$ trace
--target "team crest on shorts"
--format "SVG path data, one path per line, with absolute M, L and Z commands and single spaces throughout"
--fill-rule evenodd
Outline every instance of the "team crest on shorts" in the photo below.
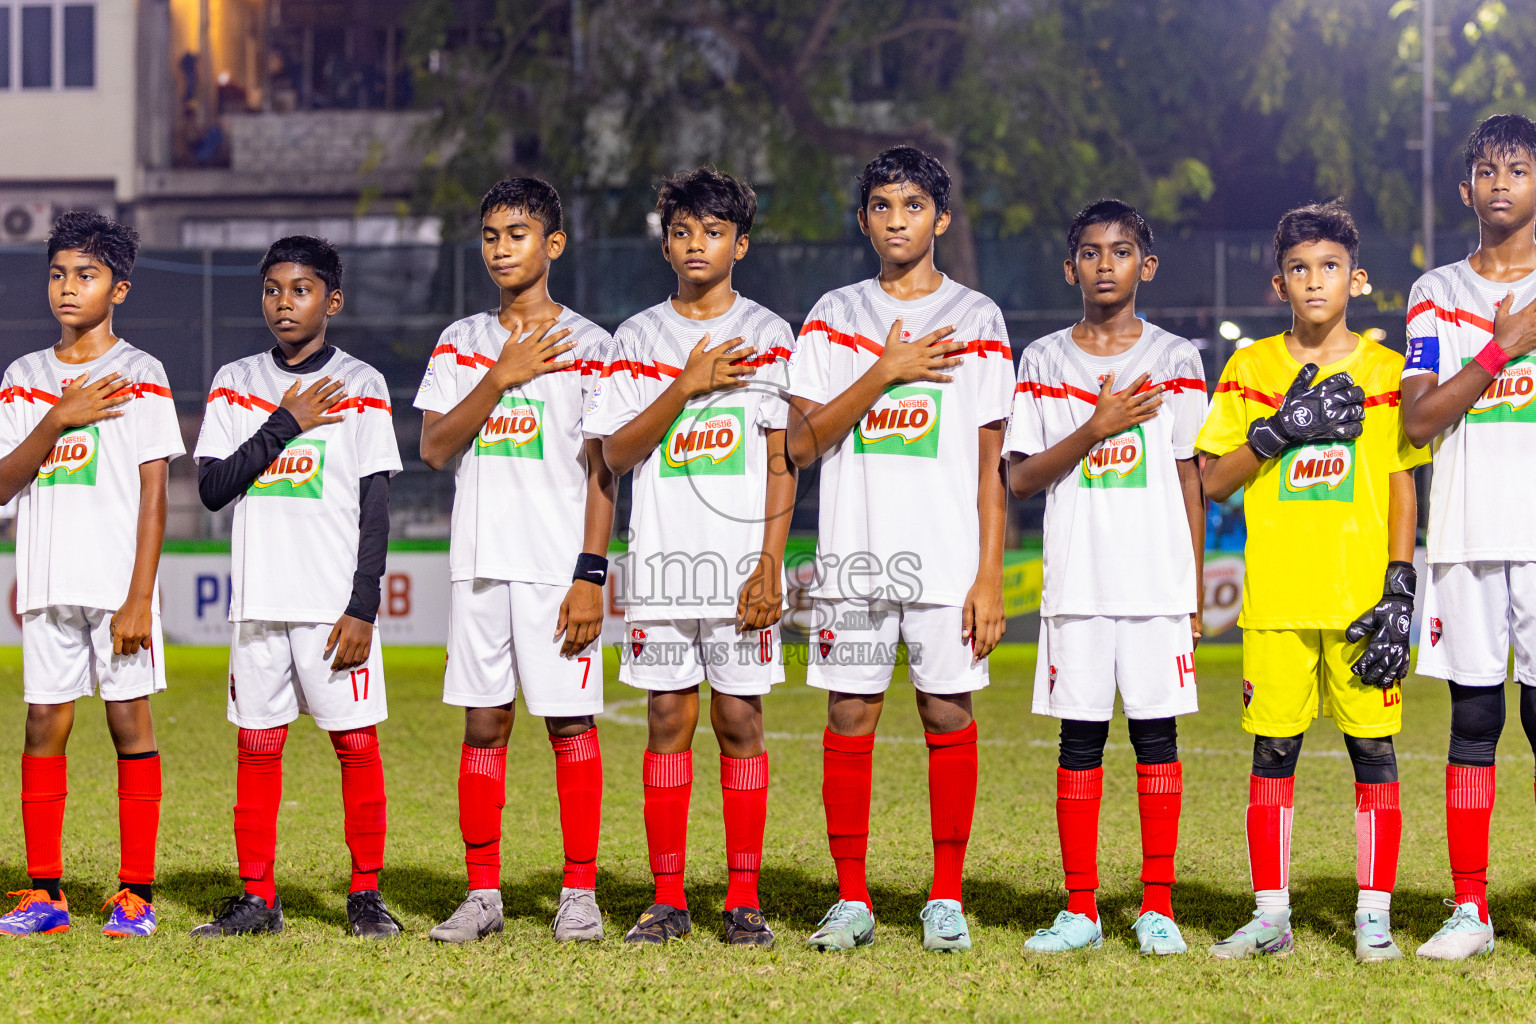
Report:
M 1429 621 L 1429 631 L 1431 646 L 1436 646 L 1440 640 L 1442 635 L 1442 623 L 1440 618 L 1436 617 L 1431 617 Z
M 630 634 L 631 642 L 631 648 L 633 656 L 637 658 L 640 657 L 646 642 L 646 634 L 644 630 L 637 627 L 632 629 Z
M 1245 708 L 1249 707 L 1253 698 L 1254 688 L 1252 682 L 1245 679 L 1243 683 L 1243 703 Z
M 824 628 L 819 630 L 818 637 L 818 647 L 821 658 L 824 660 L 828 658 L 835 638 L 835 634 L 833 630 Z
M 1048 692 L 1053 694 L 1057 679 L 1057 668 L 1053 665 L 1049 665 L 1048 672 Z

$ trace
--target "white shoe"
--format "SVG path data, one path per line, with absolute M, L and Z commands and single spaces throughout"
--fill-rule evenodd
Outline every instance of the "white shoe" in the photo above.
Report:
M 1454 908 L 1452 915 L 1437 932 L 1417 950 L 1417 956 L 1441 961 L 1457 961 L 1493 952 L 1495 943 L 1491 916 L 1488 922 L 1482 921 L 1477 906 L 1470 902 L 1457 903 L 1448 899 L 1445 904 Z
M 447 920 L 433 928 L 428 934 L 433 941 L 460 944 L 477 940 L 504 929 L 503 905 L 500 889 L 478 889 L 468 891 L 465 899 Z
M 552 926 L 555 940 L 559 942 L 584 941 L 597 941 L 604 938 L 603 924 L 593 890 L 564 887 L 561 891 L 558 908 Z
M 1390 913 L 1378 911 L 1356 911 L 1354 919 L 1355 941 L 1355 954 L 1357 962 L 1366 963 L 1383 962 L 1400 959 L 1403 955 L 1390 934 Z

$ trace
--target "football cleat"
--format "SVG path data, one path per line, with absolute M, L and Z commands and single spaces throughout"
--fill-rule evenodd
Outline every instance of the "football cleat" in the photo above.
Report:
M 1032 951 L 1056 953 L 1088 948 L 1100 948 L 1103 943 L 1101 923 L 1091 919 L 1085 915 L 1064 910 L 1059 912 L 1050 928 L 1040 929 L 1025 942 L 1025 948 Z
M 1242 959 L 1254 955 L 1286 956 L 1293 950 L 1293 935 L 1290 923 L 1290 910 L 1268 911 L 1260 909 L 1254 912 L 1251 920 L 1227 938 L 1210 947 L 1210 955 L 1219 959 Z
M 947 899 L 929 900 L 920 914 L 923 934 L 923 948 L 928 951 L 949 952 L 969 950 L 972 945 L 967 922 L 959 901 Z
M 1133 927 L 1138 940 L 1139 952 L 1143 955 L 1173 955 L 1187 953 L 1188 947 L 1176 923 L 1166 915 L 1153 911 L 1148 911 L 1139 916 Z
M 265 933 L 280 933 L 285 926 L 280 895 L 270 906 L 261 897 L 249 894 L 237 894 L 226 899 L 211 922 L 194 928 L 190 933 L 191 937 L 206 938 Z
M 157 920 L 154 906 L 124 887 L 103 904 L 102 911 L 112 906 L 112 912 L 101 932 L 105 935 L 116 937 L 138 937 L 151 935 L 157 930 Z
M 827 913 L 818 925 L 818 930 L 808 937 L 807 944 L 810 948 L 822 951 L 842 951 L 872 944 L 874 938 L 875 922 L 870 908 L 861 901 L 839 900 Z
M 428 937 L 434 941 L 459 944 L 478 940 L 492 933 L 502 932 L 504 928 L 503 903 L 499 889 L 469 890 L 465 898 L 448 919 L 431 929 Z
M 388 909 L 378 890 L 363 890 L 349 894 L 347 902 L 347 913 L 353 936 L 370 939 L 385 939 L 397 937 L 401 934 L 401 924 Z
M 553 937 L 557 942 L 598 941 L 605 937 L 601 914 L 595 900 L 595 891 L 590 889 L 563 887 L 560 894 L 558 908 L 552 924 Z
M 687 910 L 664 904 L 654 904 L 641 914 L 637 922 L 625 935 L 624 942 L 631 944 L 664 944 L 673 939 L 685 938 L 691 934 L 691 918 Z
M 1390 916 L 1388 912 L 1372 911 L 1356 911 L 1355 916 L 1355 954 L 1357 962 L 1365 963 L 1382 962 L 1400 959 L 1403 955 L 1390 934 Z
M 70 919 L 67 902 L 62 893 L 59 900 L 53 901 L 46 890 L 36 889 L 26 889 L 7 893 L 20 898 L 18 905 L 10 912 L 0 917 L 0 934 L 19 936 L 34 934 L 56 934 L 69 931 Z
M 774 934 L 767 924 L 759 908 L 753 907 L 736 907 L 722 912 L 725 929 L 725 942 L 730 945 L 746 946 L 771 947 L 775 940 Z
M 1452 900 L 1444 900 L 1446 904 L 1454 908 L 1452 915 L 1435 934 L 1416 951 L 1417 956 L 1435 960 L 1454 961 L 1492 953 L 1495 945 L 1492 921 L 1483 922 L 1476 905 L 1471 902 L 1456 903 Z

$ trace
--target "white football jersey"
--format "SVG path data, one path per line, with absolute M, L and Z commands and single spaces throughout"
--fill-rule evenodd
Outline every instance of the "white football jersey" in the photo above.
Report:
M 1530 459 L 1536 444 L 1536 352 L 1510 361 L 1473 406 L 1435 440 L 1427 538 L 1428 562 L 1536 561 L 1536 531 L 1511 521 L 1510 510 L 1536 508 L 1536 466 Z M 1516 311 L 1536 300 L 1536 272 L 1514 283 L 1493 283 L 1477 274 L 1466 259 L 1425 273 L 1411 289 L 1407 318 L 1408 347 L 1403 377 L 1436 373 L 1442 383 L 1450 379 L 1491 341 L 1497 304 L 1512 290 Z
M 34 479 L 16 496 L 16 611 L 22 613 L 72 605 L 116 611 L 126 599 L 135 562 L 141 491 L 139 465 L 184 454 L 184 447 L 166 375 L 160 361 L 120 339 L 105 354 L 87 363 L 65 364 L 49 349 L 27 354 L 9 365 L 0 384 L 0 450 L 11 451 L 37 426 L 68 384 L 85 375 L 90 382 L 116 372 L 132 384 L 134 398 L 118 408 L 124 415 L 64 432 Z
M 1175 460 L 1193 458 L 1194 444 L 1208 406 L 1201 358 L 1192 343 L 1145 322 L 1139 339 L 1129 350 L 1111 358 L 1088 355 L 1072 340 L 1070 327 L 1033 342 L 1022 354 L 1005 451 L 1033 457 L 1068 437 L 1090 420 L 1105 377 L 1113 372 L 1115 390 L 1122 390 L 1143 373 L 1151 374 L 1146 387 L 1164 387 L 1162 404 L 1153 418 L 1096 444 L 1079 466 L 1046 489 L 1041 615 L 1146 617 L 1185 614 L 1197 611 L 1197 589 L 1193 545 Z
M 506 394 L 457 463 L 450 543 L 450 579 L 456 581 L 475 579 L 570 585 L 583 543 L 587 485 L 584 415 L 592 390 L 599 385 L 609 334 L 566 307 L 550 333 L 570 328 L 575 347 L 557 358 L 574 361 L 572 368 L 543 375 Z M 499 357 L 509 335 L 493 309 L 460 320 L 443 330 L 413 404 L 420 410 L 446 414 L 467 397 Z
M 350 602 L 358 557 L 361 478 L 382 472 L 398 473 L 402 467 L 392 422 L 390 396 L 382 374 L 369 365 L 337 348 L 323 366 L 299 375 L 287 371 L 268 350 L 225 365 L 215 374 L 194 458 L 227 459 L 265 423 L 296 379 L 304 391 L 324 376 L 345 382 L 346 399 L 330 411 L 343 416 L 342 422 L 322 424 L 295 438 L 235 502 L 232 529 L 232 589 L 229 620 L 328 623 L 338 621 Z
M 669 299 L 628 319 L 615 333 L 601 392 L 589 417 L 588 430 L 605 437 L 617 431 L 650 405 L 680 373 L 692 350 L 707 332 L 711 348 L 741 339 L 754 345 L 756 372 L 744 388 L 706 393 L 689 401 L 656 448 L 633 471 L 631 527 L 634 537 L 622 563 L 622 596 L 629 619 L 708 618 L 734 616 L 739 589 L 758 561 L 763 542 L 768 474 L 766 432 L 787 427 L 785 369 L 796 345 L 790 325 L 762 306 L 738 295 L 728 312 L 712 320 L 690 320 L 677 312 Z
M 989 298 L 946 277 L 934 293 L 912 302 L 893 299 L 872 278 L 825 294 L 812 308 L 790 367 L 790 394 L 823 405 L 852 385 L 877 360 L 893 322 L 900 317 L 908 341 L 944 326 L 954 326 L 953 341 L 966 342 L 960 365 L 944 372 L 954 378 L 948 383 L 919 382 L 890 387 L 838 445 L 824 455 L 821 463 L 817 578 L 811 594 L 825 598 L 867 598 L 959 606 L 974 583 L 979 563 L 978 474 L 978 429 L 1008 418 L 1015 375 L 1002 312 Z

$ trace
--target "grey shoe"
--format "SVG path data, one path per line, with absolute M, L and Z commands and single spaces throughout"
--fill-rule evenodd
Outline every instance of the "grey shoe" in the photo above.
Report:
M 595 890 L 563 887 L 561 891 L 558 908 L 552 926 L 554 938 L 557 942 L 588 941 L 598 941 L 604 938 L 603 922 L 595 899 Z
M 447 920 L 433 928 L 428 937 L 437 942 L 466 943 L 480 939 L 492 933 L 502 932 L 504 928 L 503 905 L 500 889 L 477 889 L 468 891 L 466 898 Z

